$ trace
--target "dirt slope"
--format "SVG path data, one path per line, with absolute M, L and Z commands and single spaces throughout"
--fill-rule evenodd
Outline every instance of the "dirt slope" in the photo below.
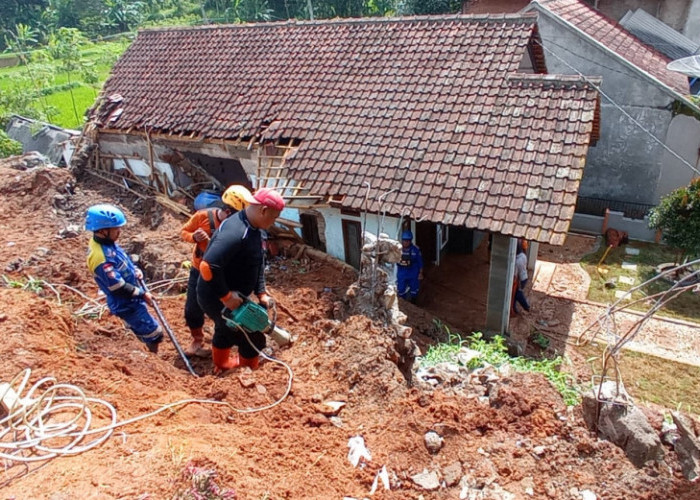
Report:
M 274 353 L 295 372 L 291 394 L 280 404 L 259 413 L 242 414 L 224 405 L 188 404 L 118 429 L 104 444 L 86 452 L 26 466 L 6 461 L 0 476 L 1 499 L 172 498 L 192 487 L 187 471 L 215 471 L 217 485 L 234 490 L 239 499 L 367 497 L 378 470 L 386 466 L 392 490 L 379 489 L 372 498 L 579 498 L 585 489 L 607 499 L 698 498 L 698 486 L 682 479 L 674 452 L 667 450 L 667 462 L 636 470 L 617 447 L 590 436 L 577 410 L 567 411 L 558 395 L 542 376 L 520 375 L 498 381 L 498 396 L 484 402 L 477 398 L 408 388 L 391 360 L 392 342 L 380 327 L 363 317 L 333 317 L 352 277 L 326 264 L 280 260 L 272 264 L 267 281 L 273 293 L 300 321 L 280 313 L 280 323 L 299 337 L 292 346 Z M 259 370 L 213 376 L 209 359 L 193 359 L 193 366 L 203 377 L 190 376 L 168 341 L 157 357 L 149 354 L 115 317 L 75 316 L 98 292 L 83 262 L 89 235 L 70 226 L 81 225 L 85 207 L 98 202 L 113 202 L 124 208 L 130 222 L 122 236 L 123 246 L 140 252 L 152 281 L 186 275 L 178 264 L 189 256 L 189 249 L 177 236 L 182 220 L 90 177 L 78 182 L 65 170 L 47 168 L 19 171 L 0 164 L 0 266 L 7 281 L 22 285 L 29 277 L 47 282 L 38 293 L 26 289 L 0 288 L 0 324 L 4 338 L 0 346 L 0 381 L 8 381 L 26 368 L 32 369 L 30 384 L 47 375 L 80 387 L 87 395 L 112 402 L 121 421 L 157 410 L 165 404 L 185 399 L 224 401 L 239 409 L 272 404 L 285 393 L 289 376 L 283 367 L 266 361 Z M 158 301 L 182 344 L 188 340 L 182 312 L 185 297 L 173 288 Z M 354 468 L 348 460 L 348 439 L 362 435 L 372 458 Z M 410 478 L 424 471 L 436 472 L 443 485 L 427 492 Z M 423 435 L 432 429 L 444 437 L 444 446 L 436 455 L 427 452 Z M 345 402 L 336 417 L 323 402 Z M 97 411 L 95 426 L 106 422 L 104 412 Z

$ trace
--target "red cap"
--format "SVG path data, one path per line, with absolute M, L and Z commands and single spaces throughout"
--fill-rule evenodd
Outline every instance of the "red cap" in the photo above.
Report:
M 285 206 L 285 202 L 282 196 L 278 192 L 271 188 L 266 188 L 262 187 L 256 191 L 253 196 L 254 200 L 251 204 L 258 204 L 267 206 L 282 212 Z

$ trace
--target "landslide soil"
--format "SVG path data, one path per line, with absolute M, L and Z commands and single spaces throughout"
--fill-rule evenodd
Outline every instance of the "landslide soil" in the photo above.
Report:
M 182 261 L 189 258 L 189 247 L 178 239 L 183 220 L 151 202 L 88 176 L 77 181 L 68 170 L 55 168 L 15 169 L 7 162 L 0 164 L 0 265 L 6 284 L 43 283 L 39 292 L 8 286 L 0 288 L 0 320 L 3 341 L 0 345 L 0 381 L 9 381 L 24 369 L 31 369 L 31 384 L 45 376 L 80 387 L 88 396 L 103 399 L 116 406 L 119 422 L 143 415 L 182 399 L 225 401 L 230 406 L 198 403 L 181 406 L 119 428 L 104 444 L 80 454 L 23 466 L 6 460 L 0 472 L 0 495 L 6 499 L 172 498 L 192 486 L 183 474 L 191 465 L 215 472 L 217 485 L 235 490 L 240 499 L 367 497 L 377 472 L 386 465 L 392 490 L 379 489 L 372 498 L 459 498 L 461 488 L 457 484 L 426 492 L 410 479 L 427 469 L 447 479 L 448 465 L 476 489 L 497 484 L 516 498 L 578 498 L 585 488 L 606 499 L 698 498 L 697 485 L 683 480 L 675 453 L 668 448 L 665 462 L 637 470 L 614 445 L 594 438 L 585 427 L 578 408 L 568 412 L 557 393 L 542 376 L 522 374 L 502 380 L 497 403 L 442 391 L 425 392 L 407 386 L 392 360 L 392 340 L 381 326 L 362 316 L 340 317 L 344 290 L 355 277 L 323 262 L 274 260 L 267 277 L 270 291 L 297 319 L 280 312 L 279 323 L 298 337 L 292 346 L 274 350 L 277 357 L 289 365 L 294 375 L 291 391 L 280 403 L 260 412 L 241 413 L 234 410 L 272 405 L 284 396 L 288 382 L 288 370 L 272 362 L 263 363 L 258 371 L 235 371 L 214 377 L 208 358 L 192 358 L 199 377 L 190 376 L 171 343 L 166 339 L 158 355 L 149 354 L 116 317 L 85 315 L 99 295 L 84 262 L 89 235 L 70 226 L 82 226 L 85 209 L 93 203 L 108 202 L 123 207 L 129 221 L 119 241 L 128 250 L 138 253 L 153 287 L 164 280 L 168 287 L 158 289 L 159 304 L 182 346 L 189 341 L 183 317 Z M 348 439 L 362 435 L 372 458 L 355 468 L 348 459 Z M 444 436 L 444 446 L 436 455 L 427 452 L 423 434 L 432 429 Z M 327 400 L 347 403 L 333 420 L 323 404 Z M 661 417 L 654 414 L 652 424 L 660 429 Z

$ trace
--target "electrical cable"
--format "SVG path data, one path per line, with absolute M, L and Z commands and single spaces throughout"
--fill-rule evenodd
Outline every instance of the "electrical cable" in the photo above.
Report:
M 10 462 L 39 462 L 62 456 L 78 455 L 100 445 L 110 437 L 115 429 L 152 417 L 170 409 L 195 403 L 224 406 L 237 413 L 248 414 L 270 409 L 284 401 L 291 391 L 293 372 L 287 364 L 260 352 L 265 359 L 284 366 L 290 375 L 284 394 L 273 403 L 259 407 L 240 409 L 225 401 L 192 398 L 169 403 L 154 411 L 119 422 L 115 407 L 107 401 L 86 396 L 83 390 L 72 384 L 57 384 L 55 377 L 44 377 L 31 386 L 22 397 L 31 375 L 31 369 L 25 369 L 7 383 L 0 382 L 0 458 Z M 93 419 L 100 407 L 108 412 L 110 424 L 91 429 Z M 86 437 L 95 435 L 95 439 L 85 442 Z

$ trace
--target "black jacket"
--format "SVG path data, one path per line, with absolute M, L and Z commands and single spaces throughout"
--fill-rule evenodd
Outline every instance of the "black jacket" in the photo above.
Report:
M 247 296 L 254 292 L 258 294 L 265 291 L 263 250 L 262 243 L 261 231 L 251 225 L 244 211 L 240 211 L 226 219 L 214 234 L 203 256 L 203 261 L 207 263 L 211 271 L 211 279 L 207 282 L 204 273 L 200 276 L 197 287 L 198 296 L 209 300 L 222 298 L 230 291 L 239 291 L 243 296 Z

